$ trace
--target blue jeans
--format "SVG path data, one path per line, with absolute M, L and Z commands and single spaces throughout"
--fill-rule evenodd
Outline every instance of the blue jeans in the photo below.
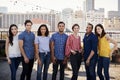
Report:
M 98 62 L 98 64 L 97 73 L 100 79 L 100 80 L 104 80 L 104 76 L 105 76 L 105 80 L 110 80 L 109 73 L 109 69 L 110 59 L 106 57 L 99 57 Z M 104 75 L 103 77 L 102 70 L 103 68 L 104 70 Z
M 41 67 L 38 63 L 37 72 L 37 80 L 41 80 L 41 78 L 43 66 L 44 64 L 43 76 L 43 80 L 47 80 L 47 74 L 50 62 L 50 52 L 46 53 L 48 54 L 43 53 L 39 53 L 39 56 L 42 64 Z
M 21 61 L 21 57 L 16 57 L 14 58 L 10 58 L 11 62 L 11 64 L 9 64 L 11 72 L 11 80 L 16 80 L 16 72 Z
M 88 67 L 86 64 L 86 59 L 85 62 L 85 66 L 87 78 L 87 80 L 96 80 L 96 74 L 95 70 L 97 61 L 97 59 L 92 59 L 91 61 L 90 59 L 90 63 Z

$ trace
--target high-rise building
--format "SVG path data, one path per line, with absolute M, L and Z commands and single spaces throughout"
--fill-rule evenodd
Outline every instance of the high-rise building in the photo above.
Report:
M 86 13 L 86 25 L 88 23 L 92 23 L 94 25 L 99 24 L 97 23 L 103 24 L 104 16 L 104 8 L 100 8 L 99 10 L 95 10 L 87 12 Z
M 85 25 L 85 20 L 84 15 L 85 15 L 82 10 L 73 11 L 72 9 L 68 8 L 67 8 L 63 10 L 62 13 L 62 18 L 65 23 L 66 27 L 66 31 L 72 31 L 72 28 L 70 27 L 74 26 L 72 25 L 76 23 L 80 25 L 82 31 L 86 30 L 84 29 Z
M 0 29 L 2 25 L 2 15 L 0 13 Z
M 120 17 L 120 11 L 108 11 L 108 18 L 112 18 L 117 17 L 115 18 Z
M 59 15 L 55 14 L 45 13 L 9 13 L 5 14 L 0 14 L 0 28 L 4 29 L 8 29 L 8 28 L 11 24 L 15 24 L 19 26 L 17 27 L 22 27 L 24 23 L 25 20 L 29 19 L 33 22 L 33 27 L 36 27 L 34 25 L 37 24 L 38 26 L 37 27 L 39 27 L 41 23 L 42 24 L 47 24 L 51 27 L 50 28 L 49 27 L 50 31 L 55 31 L 56 30 L 56 26 L 59 20 Z
M 109 31 L 119 31 L 120 29 L 120 18 L 116 17 L 112 18 L 111 19 L 109 18 L 104 19 L 104 25 L 106 30 Z
M 120 0 L 118 0 L 118 10 L 120 13 Z
M 86 7 L 85 11 L 87 12 L 91 10 L 94 10 L 94 0 L 86 0 L 85 5 L 86 3 L 86 6 L 85 9 Z
M 74 25 L 72 24 L 77 24 L 75 23 L 79 24 L 80 28 L 81 31 L 85 31 L 85 27 L 86 29 L 85 25 L 85 21 L 84 14 L 82 10 L 78 10 L 74 12 L 71 16 L 71 17 L 68 18 L 68 24 L 67 28 L 72 31 L 72 28 L 70 28 Z
M 69 26 L 68 22 L 70 21 L 73 14 L 74 13 L 72 9 L 70 8 L 66 8 L 62 10 L 62 18 L 61 16 L 62 20 L 63 21 L 64 21 L 66 26 L 66 30 Z

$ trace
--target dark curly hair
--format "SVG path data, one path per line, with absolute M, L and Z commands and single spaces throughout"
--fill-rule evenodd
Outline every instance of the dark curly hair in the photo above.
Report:
M 47 28 L 46 29 L 45 36 L 48 36 L 49 35 L 49 31 L 47 27 L 47 25 L 43 24 L 39 26 L 41 27 L 38 28 L 37 34 L 38 36 L 42 36 L 41 29 L 43 27 Z
M 13 35 L 11 30 L 14 25 L 17 29 L 18 29 L 17 25 L 13 24 L 11 24 L 9 28 L 9 35 L 8 36 L 10 45 L 13 45 Z

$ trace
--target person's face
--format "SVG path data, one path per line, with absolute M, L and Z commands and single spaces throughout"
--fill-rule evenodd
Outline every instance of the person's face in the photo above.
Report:
M 42 35 L 45 35 L 46 31 L 46 27 L 44 25 L 43 28 L 42 26 L 40 30 Z
M 32 24 L 31 23 L 27 23 L 25 26 L 27 31 L 31 31 Z
M 99 35 L 102 34 L 102 27 L 101 29 L 98 25 L 96 28 L 96 30 Z
M 88 25 L 86 29 L 87 34 L 88 33 L 91 33 L 92 31 L 92 26 L 90 25 Z
M 64 32 L 65 26 L 64 24 L 59 24 L 58 26 L 59 32 Z
M 17 30 L 16 26 L 13 26 L 11 29 L 12 34 L 15 35 L 18 33 L 18 28 Z
M 80 28 L 78 26 L 74 26 L 73 31 L 74 33 L 78 33 Z

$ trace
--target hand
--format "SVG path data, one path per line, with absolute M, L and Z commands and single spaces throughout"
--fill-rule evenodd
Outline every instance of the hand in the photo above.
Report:
M 29 63 L 29 60 L 26 56 L 24 59 L 25 63 Z
M 79 53 L 82 53 L 84 51 L 81 49 L 80 48 Z
M 56 59 L 55 56 L 52 56 L 52 63 L 55 64 L 56 63 Z
M 35 57 L 34 58 L 36 62 L 38 58 L 35 54 Z
M 66 56 L 63 62 L 63 64 L 67 64 L 67 58 Z
M 88 58 L 86 61 L 86 65 L 89 66 L 90 62 L 90 60 Z
M 38 61 L 38 65 L 40 65 L 41 67 L 42 63 L 40 59 L 39 58 Z
M 9 58 L 8 60 L 8 64 L 11 64 L 11 60 Z
M 113 51 L 109 54 L 110 60 L 111 62 L 112 59 Z
M 74 55 L 77 53 L 73 50 L 71 50 L 71 53 Z

